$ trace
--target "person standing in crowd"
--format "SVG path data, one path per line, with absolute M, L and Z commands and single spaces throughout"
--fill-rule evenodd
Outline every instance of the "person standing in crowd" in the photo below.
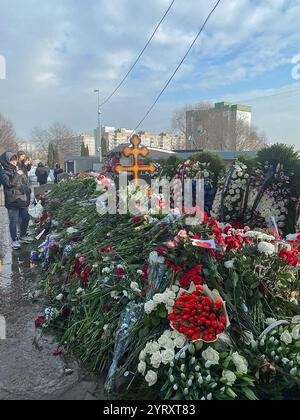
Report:
M 22 171 L 29 181 L 29 175 L 28 175 L 31 170 L 32 166 L 32 158 L 26 159 L 26 155 L 24 151 L 19 151 L 17 155 L 18 157 L 18 165 L 17 165 L 19 170 Z M 31 199 L 31 194 L 32 192 L 30 187 L 28 192 L 27 199 L 27 203 L 29 207 Z
M 39 182 L 40 186 L 48 184 L 47 183 L 47 182 L 50 170 L 49 172 L 49 170 L 44 164 L 40 162 L 36 170 L 37 181 Z
M 18 156 L 10 152 L 5 152 L 0 158 L 0 185 L 4 185 L 5 205 L 8 211 L 10 233 L 12 241 L 12 248 L 15 250 L 19 250 L 22 244 L 29 244 L 33 242 L 33 238 L 27 235 L 27 231 L 30 219 L 27 206 L 28 206 L 28 200 L 27 198 L 30 190 L 27 178 L 23 171 L 22 171 L 17 168 L 18 162 Z M 20 238 L 18 238 L 18 230 L 19 220 L 20 222 Z
M 18 169 L 21 170 L 28 178 L 28 173 L 29 173 L 32 167 L 32 158 L 26 159 L 26 155 L 24 151 L 19 151 L 18 154 Z
M 59 164 L 56 164 L 54 171 L 54 183 L 57 184 L 58 184 L 58 175 L 62 174 L 64 172 L 63 169 L 62 170 Z

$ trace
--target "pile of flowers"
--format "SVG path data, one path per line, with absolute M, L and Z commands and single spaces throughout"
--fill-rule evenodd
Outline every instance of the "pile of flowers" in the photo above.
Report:
M 95 199 L 103 192 L 96 189 L 101 178 L 88 177 L 74 179 L 58 184 L 46 198 L 45 207 L 47 214 L 48 233 L 55 234 L 55 248 L 46 253 L 47 263 L 41 287 L 52 304 L 36 321 L 36 328 L 54 327 L 61 333 L 61 347 L 54 350 L 56 355 L 72 352 L 97 373 L 109 371 L 106 389 L 112 393 L 117 378 L 128 378 L 128 394 L 151 399 L 185 399 L 190 400 L 287 398 L 286 390 L 297 393 L 300 376 L 299 359 L 300 271 L 300 232 L 283 238 L 268 229 L 256 229 L 236 223 L 222 222 L 205 214 L 201 223 L 186 227 L 184 215 L 174 213 L 142 216 L 102 215 L 95 210 Z M 141 202 L 146 198 L 131 186 L 127 192 Z M 271 317 L 273 325 L 271 330 L 267 330 Z M 37 234 L 41 231 L 37 222 Z
M 227 222 L 239 221 L 243 224 L 258 228 L 265 228 L 269 226 L 274 226 L 274 221 L 279 229 L 286 231 L 287 225 L 292 224 L 288 219 L 294 214 L 290 210 L 296 207 L 297 198 L 292 190 L 292 185 L 293 176 L 288 169 L 284 169 L 282 165 L 275 167 L 273 165 L 256 163 L 254 169 L 237 160 L 220 182 L 219 188 L 215 198 L 212 211 L 212 215 L 218 219 Z

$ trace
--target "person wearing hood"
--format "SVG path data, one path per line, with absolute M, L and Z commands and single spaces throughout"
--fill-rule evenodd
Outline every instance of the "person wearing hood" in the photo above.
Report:
M 5 152 L 0 158 L 0 185 L 4 185 L 5 205 L 8 211 L 10 233 L 12 241 L 12 248 L 16 250 L 20 249 L 22 244 L 28 244 L 33 242 L 33 239 L 27 235 L 27 231 L 30 218 L 28 211 L 28 197 L 29 187 L 28 180 L 25 174 L 17 168 L 18 162 L 18 158 L 16 154 L 9 152 Z M 18 230 L 19 220 L 20 222 L 20 238 L 18 238 Z
M 47 183 L 47 182 L 50 170 L 49 172 L 49 170 L 44 164 L 40 162 L 37 167 L 36 172 L 37 181 L 39 182 L 40 186 L 48 184 Z

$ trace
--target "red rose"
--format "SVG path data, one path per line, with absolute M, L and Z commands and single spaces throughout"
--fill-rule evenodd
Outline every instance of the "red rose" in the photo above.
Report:
M 35 321 L 35 326 L 36 328 L 40 328 L 45 321 L 45 316 L 42 316 L 38 317 Z
M 105 314 L 108 314 L 110 312 L 110 308 L 108 304 L 104 305 L 102 309 Z
M 141 221 L 141 217 L 134 217 L 133 219 L 132 217 L 132 222 L 135 223 L 140 223 Z

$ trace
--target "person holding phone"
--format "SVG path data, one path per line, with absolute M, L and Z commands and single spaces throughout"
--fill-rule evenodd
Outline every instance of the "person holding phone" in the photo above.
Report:
M 28 174 L 30 171 L 32 167 L 32 159 L 30 158 L 27 159 L 24 151 L 19 151 L 17 155 L 18 155 L 18 169 L 22 171 L 27 177 L 28 179 Z
M 28 179 L 23 171 L 18 168 L 18 158 L 16 154 L 9 152 L 5 152 L 0 158 L 0 185 L 3 185 L 5 197 L 5 205 L 8 211 L 10 233 L 12 241 L 12 248 L 15 250 L 21 249 L 22 244 L 31 244 L 34 240 L 27 233 L 30 217 L 28 213 L 28 203 L 29 189 Z M 20 227 L 20 238 L 18 235 L 18 227 Z

